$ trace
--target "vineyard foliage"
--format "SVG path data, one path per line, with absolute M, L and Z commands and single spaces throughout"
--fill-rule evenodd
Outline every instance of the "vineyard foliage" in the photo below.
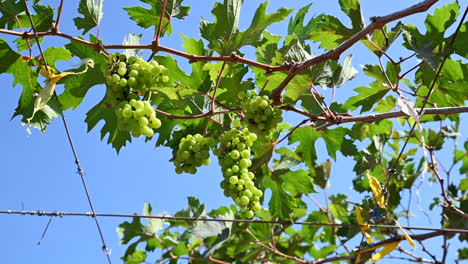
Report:
M 119 153 L 140 136 L 150 145 L 171 148 L 173 156 L 166 158 L 173 163 L 175 172 L 196 174 L 199 167 L 219 163 L 220 191 L 232 199 L 232 204 L 210 211 L 195 197 L 188 197 L 188 207 L 172 215 L 188 220 L 150 219 L 146 222 L 138 218 L 122 223 L 117 230 L 127 248 L 122 260 L 126 263 L 144 263 L 150 258 L 165 263 L 189 262 L 194 263 L 355 263 L 376 262 L 393 254 L 399 254 L 416 262 L 426 258 L 432 263 L 444 263 L 449 252 L 456 252 L 455 261 L 468 258 L 467 233 L 451 231 L 419 231 L 401 228 L 400 222 L 424 212 L 404 206 L 407 193 L 434 199 L 429 208 L 422 208 L 435 217 L 433 228 L 468 230 L 468 141 L 460 126 L 466 120 L 468 92 L 468 23 L 466 19 L 466 3 L 455 1 L 445 5 L 429 0 L 410 6 L 401 7 L 401 11 L 364 22 L 360 0 L 338 0 L 346 22 L 326 13 L 321 14 L 310 4 L 296 10 L 286 7 L 271 11 L 268 0 L 259 4 L 246 30 L 238 27 L 244 0 L 226 0 L 213 4 L 212 17 L 204 18 L 187 30 L 199 30 L 200 39 L 188 38 L 171 26 L 190 15 L 191 8 L 182 0 L 140 0 L 125 8 L 129 23 L 135 23 L 153 37 L 152 43 L 140 43 L 142 36 L 129 33 L 121 45 L 110 44 L 100 37 L 100 21 L 104 19 L 103 0 L 79 0 L 78 16 L 69 21 L 61 17 L 62 5 L 50 6 L 41 1 L 1 0 L 0 34 L 17 37 L 13 42 L 0 39 L 0 73 L 13 75 L 13 85 L 22 87 L 17 108 L 12 110 L 12 122 L 22 122 L 29 131 L 44 131 L 67 110 L 77 109 L 93 87 L 106 87 L 105 96 L 88 111 L 85 120 L 88 131 L 100 130 L 101 138 Z M 349 157 L 355 162 L 345 178 L 351 178 L 353 192 L 327 195 L 328 184 L 334 168 L 340 164 L 340 157 Z M 368 64 L 358 68 L 349 49 L 356 45 L 367 47 L 367 54 L 353 54 L 368 57 Z M 433 237 L 442 237 L 443 245 L 431 253 L 418 248 Z M 183 50 L 165 45 L 165 37 L 176 33 L 182 36 Z M 60 31 L 59 23 L 72 23 L 82 32 L 80 36 L 72 36 Z M 407 23 L 403 19 L 419 13 L 425 14 L 424 28 Z M 440 194 L 418 193 L 425 184 L 440 184 Z M 56 62 L 80 59 L 80 64 L 69 69 L 58 68 Z M 193 221 L 190 217 L 248 220 L 237 222 Z M 69 43 L 58 48 L 47 44 L 54 36 L 68 39 Z M 348 85 L 357 75 L 364 75 L 369 82 L 356 87 Z M 328 201 L 322 206 L 310 196 L 314 193 L 324 193 Z M 282 24 L 283 35 L 274 35 L 267 29 L 274 24 Z M 438 155 L 451 155 L 451 164 L 440 164 Z M 152 205 L 144 204 L 144 215 L 152 215 Z M 188 61 L 191 66 L 187 72 L 178 66 Z M 303 224 L 297 222 L 326 224 L 322 226 Z M 413 247 L 419 249 L 406 255 Z

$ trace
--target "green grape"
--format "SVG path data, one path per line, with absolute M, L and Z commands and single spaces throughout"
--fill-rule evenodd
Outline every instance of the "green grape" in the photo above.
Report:
M 130 77 L 128 80 L 128 86 L 132 87 L 136 87 L 138 83 L 135 77 Z
M 127 69 L 123 67 L 119 67 L 117 71 L 120 76 L 122 76 L 126 74 L 127 70 Z
M 218 156 L 219 164 L 221 165 L 224 179 L 221 185 L 226 196 L 231 197 L 234 201 L 246 214 L 250 218 L 254 216 L 255 208 L 255 203 L 259 202 L 263 192 L 256 188 L 253 181 L 255 177 L 254 173 L 249 171 L 248 168 L 252 165 L 250 148 L 257 137 L 255 134 L 250 132 L 248 128 L 239 129 L 233 120 L 232 125 L 235 127 L 228 131 L 227 131 L 220 136 L 221 146 L 213 151 Z M 225 183 L 228 183 L 227 187 Z
M 120 80 L 120 76 L 117 74 L 112 74 L 111 79 L 113 83 L 118 83 Z
M 209 154 L 210 146 L 205 142 L 209 141 L 199 134 L 193 135 L 190 134 L 180 140 L 179 144 L 179 148 L 176 152 L 173 160 L 176 170 L 181 170 L 184 172 L 194 174 L 198 171 L 196 168 L 201 166 L 210 164 Z
M 120 78 L 119 85 L 119 86 L 123 88 L 127 86 L 127 81 L 128 83 L 127 79 L 123 78 L 121 80 Z
M 147 101 L 142 101 L 139 95 L 148 93 L 150 87 L 155 87 L 162 86 L 163 79 L 167 81 L 167 76 L 168 72 L 167 68 L 155 61 L 147 62 L 141 58 L 131 57 L 126 57 L 125 55 L 116 53 L 110 55 L 109 66 L 106 84 L 107 84 L 105 103 L 115 107 L 114 112 L 117 118 L 117 126 L 120 131 L 131 132 L 132 136 L 137 137 L 144 135 L 151 138 L 154 134 L 154 129 L 161 128 L 161 121 L 156 116 L 155 108 Z M 200 159 L 198 163 L 210 164 L 209 155 L 206 153 L 199 154 Z M 192 171 L 195 167 L 186 170 Z
M 249 128 L 249 130 L 261 136 L 268 136 L 271 132 L 275 130 L 276 126 L 282 121 L 282 113 L 280 109 L 276 106 L 271 106 L 271 100 L 266 96 L 259 96 L 251 95 L 251 98 L 245 99 L 242 105 L 244 111 L 245 117 L 242 121 L 245 126 Z
M 129 73 L 129 77 L 137 78 L 138 76 L 139 75 L 137 70 L 132 69 Z
M 249 209 L 246 213 L 246 217 L 248 218 L 252 218 L 254 215 L 254 211 L 250 210 Z

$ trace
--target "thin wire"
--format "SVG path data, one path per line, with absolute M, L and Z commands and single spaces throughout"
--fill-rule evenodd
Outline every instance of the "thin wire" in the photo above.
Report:
M 64 126 L 69 142 L 75 161 L 75 163 L 77 167 L 77 171 L 80 176 L 82 183 L 90 208 L 92 212 L 92 216 L 95 221 L 100 237 L 102 244 L 103 244 L 102 249 L 106 255 L 109 263 L 110 264 L 112 263 L 110 257 L 110 252 L 106 244 L 104 236 L 98 220 L 96 216 L 95 210 L 88 190 L 87 184 L 85 180 L 84 173 L 79 161 L 77 153 L 73 142 L 71 136 L 65 117 L 62 112 L 62 119 Z
M 268 224 L 293 224 L 298 225 L 321 226 L 350 227 L 359 227 L 362 225 L 356 224 L 347 224 L 325 223 L 310 222 L 298 221 L 294 222 L 288 221 L 268 221 L 262 220 L 240 219 L 209 218 L 191 217 L 180 217 L 165 215 L 167 216 L 154 216 L 131 214 L 117 214 L 105 213 L 85 212 L 87 213 L 79 212 L 45 212 L 41 210 L 37 211 L 26 211 L 4 210 L 0 210 L 0 214 L 25 215 L 50 216 L 57 216 L 61 217 L 66 216 L 111 217 L 131 218 L 154 219 L 180 221 L 189 221 L 212 222 L 224 222 L 245 223 Z M 401 226 L 405 229 L 411 230 L 438 231 L 448 233 L 468 233 L 468 229 L 458 229 L 436 228 L 425 227 Z M 400 229 L 400 227 L 392 225 L 369 224 L 370 227 L 381 228 Z
M 102 231 L 98 220 L 96 217 L 94 207 L 88 191 L 87 185 L 84 176 L 83 170 L 81 167 L 71 136 L 66 120 L 64 113 L 62 111 L 61 116 L 67 136 L 77 167 L 78 174 L 80 175 L 81 179 L 87 198 L 91 211 L 92 209 L 94 219 L 100 236 L 101 241 L 103 245 L 102 248 L 108 260 L 109 264 L 113 264 L 110 258 L 110 253 L 105 241 L 104 236 Z M 47 70 L 47 63 L 39 41 L 37 34 L 28 5 L 26 0 L 23 0 L 26 9 L 26 13 L 30 21 L 36 40 L 39 51 L 44 63 Z M 55 97 L 57 97 L 55 90 L 54 92 Z
M 24 0 L 25 10 L 30 22 L 32 30 L 33 30 L 36 41 L 40 54 L 45 66 L 45 67 L 48 72 L 48 66 L 46 62 L 44 54 L 42 50 L 35 26 L 26 0 Z

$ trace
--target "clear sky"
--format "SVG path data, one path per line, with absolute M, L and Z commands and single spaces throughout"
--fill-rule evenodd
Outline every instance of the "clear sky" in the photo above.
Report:
M 231 204 L 231 200 L 224 197 L 219 185 L 222 178 L 217 162 L 213 160 L 211 166 L 201 168 L 197 175 L 175 174 L 173 164 L 169 162 L 171 151 L 166 148 L 154 149 L 154 141 L 146 144 L 143 139 L 137 139 L 118 154 L 108 145 L 100 140 L 100 131 L 96 129 L 88 133 L 84 121 L 86 112 L 103 97 L 105 86 L 96 86 L 90 90 L 83 103 L 74 111 L 65 112 L 96 210 L 101 213 L 141 213 L 145 201 L 152 203 L 154 212 L 174 213 L 187 206 L 187 196 L 194 196 L 207 205 L 208 210 Z M 0 178 L 0 210 L 34 210 L 80 212 L 90 211 L 62 123 L 59 118 L 49 126 L 46 135 L 32 129 L 32 135 L 28 135 L 18 119 L 10 120 L 21 91 L 21 86 L 12 88 L 12 77 L 3 73 L 0 77 L 5 100 L 0 105 L 0 166 L 2 170 Z M 48 221 L 49 217 L 0 215 L 1 234 L 0 247 L 2 263 L 106 263 L 96 228 L 91 218 L 81 217 L 54 218 L 40 246 L 36 245 Z M 126 1 L 108 0 L 104 2 L 104 16 L 101 26 L 101 37 L 106 44 L 120 44 L 127 33 L 144 33 L 142 43 L 150 43 L 153 36 L 151 31 L 138 28 L 122 8 L 138 4 L 138 1 Z M 211 10 L 214 0 L 187 0 L 183 3 L 192 7 L 189 17 L 184 21 L 173 19 L 174 34 L 170 37 L 161 39 L 161 44 L 177 49 L 182 49 L 180 33 L 199 39 L 198 26 L 201 16 L 212 22 Z M 358 45 L 350 51 L 354 54 L 353 65 L 359 72 L 359 77 L 339 89 L 337 101 L 342 102 L 353 93 L 355 87 L 366 84 L 367 79 L 363 76 L 359 65 L 379 63 L 375 57 Z M 351 159 L 338 155 L 339 166 L 333 166 L 330 193 L 340 192 L 358 195 L 349 189 L 353 176 Z M 130 219 L 118 218 L 99 218 L 106 241 L 111 250 L 113 263 L 121 263 L 120 258 L 127 247 L 119 245 L 119 238 L 115 230 L 120 223 Z M 387 1 L 361 0 L 366 23 L 370 16 L 384 15 L 418 2 L 401 0 Z M 65 9 L 60 30 L 73 35 L 79 35 L 73 24 L 72 18 L 77 16 L 78 1 L 65 1 Z M 337 1 L 316 1 L 311 8 L 311 14 L 327 13 L 345 19 L 340 10 Z M 245 29 L 250 23 L 253 12 L 261 1 L 246 1 L 242 10 L 241 28 Z M 60 46 L 68 42 L 56 37 L 47 37 L 44 42 L 43 47 Z M 275 34 L 285 35 L 288 23 L 274 24 L 270 30 Z M 311 2 L 302 0 L 288 1 L 288 8 L 300 8 Z M 417 215 L 414 223 L 429 225 L 422 213 L 414 209 Z M 416 15 L 407 21 L 421 26 L 425 15 Z M 276 10 L 284 1 L 272 0 L 268 12 Z M 60 70 L 71 69 L 76 61 L 59 63 Z M 424 190 L 439 193 L 438 186 L 431 186 Z M 253 59 L 252 49 L 245 49 L 246 56 Z M 409 54 L 397 49 L 392 53 L 398 58 L 398 53 Z M 44 1 L 56 7 L 59 1 Z M 176 58 L 183 65 L 187 65 L 184 59 Z M 295 117 L 287 120 L 294 125 Z M 437 6 L 451 2 L 443 0 Z M 5 39 L 12 40 L 10 36 L 0 36 Z M 323 201 L 323 197 L 318 195 L 318 200 Z M 59 86 L 58 93 L 64 89 Z

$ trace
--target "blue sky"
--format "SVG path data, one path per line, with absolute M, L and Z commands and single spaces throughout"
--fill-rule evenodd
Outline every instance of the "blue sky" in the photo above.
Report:
M 164 148 L 155 149 L 153 144 L 145 143 L 143 139 L 137 139 L 117 155 L 111 147 L 100 141 L 100 132 L 96 129 L 88 133 L 84 121 L 86 112 L 103 97 L 105 86 L 96 86 L 90 90 L 83 103 L 74 111 L 65 112 L 96 210 L 103 213 L 141 213 L 144 201 L 151 202 L 154 211 L 173 213 L 187 206 L 187 196 L 195 196 L 207 205 L 208 210 L 231 204 L 231 200 L 224 197 L 219 186 L 222 176 L 216 162 L 212 161 L 213 165 L 201 168 L 197 175 L 175 174 L 173 165 L 168 161 L 171 157 L 171 150 Z M 35 210 L 81 212 L 90 212 L 62 123 L 59 118 L 49 126 L 45 135 L 36 130 L 29 136 L 18 119 L 10 120 L 21 91 L 19 86 L 12 88 L 12 76 L 2 74 L 0 78 L 6 100 L 0 105 L 0 125 L 2 136 L 0 140 L 0 165 L 3 169 L 0 178 L 0 210 Z M 48 217 L 0 215 L 3 238 L 0 242 L 3 263 L 106 263 L 94 222 L 90 218 L 74 217 L 54 218 L 41 245 L 36 245 L 48 221 Z M 120 44 L 127 33 L 144 33 L 142 43 L 150 43 L 153 36 L 151 30 L 143 30 L 130 21 L 122 7 L 128 7 L 140 2 L 108 0 L 104 2 L 104 16 L 101 26 L 101 37 L 106 44 Z M 186 0 L 186 5 L 193 6 L 190 15 L 185 21 L 173 19 L 174 34 L 170 37 L 161 39 L 161 44 L 181 50 L 182 40 L 179 33 L 199 39 L 198 26 L 201 16 L 212 22 L 210 11 L 214 1 Z M 349 189 L 353 176 L 351 159 L 339 156 L 337 164 L 333 169 L 329 193 L 341 192 L 359 195 Z M 118 225 L 129 219 L 117 218 L 99 218 L 106 240 L 112 251 L 111 257 L 114 263 L 120 263 L 125 247 L 119 245 L 119 238 L 115 230 Z M 420 1 L 369 1 L 361 1 L 366 23 L 370 16 L 384 15 Z M 77 16 L 78 1 L 67 1 L 60 28 L 63 32 L 73 35 L 79 35 L 73 24 L 72 18 Z M 311 14 L 327 13 L 345 19 L 338 7 L 338 1 L 317 1 L 311 8 Z M 360 71 L 360 64 L 379 62 L 359 44 L 350 50 L 354 55 L 353 66 Z M 366 84 L 367 79 L 360 72 L 359 77 L 339 89 L 337 100 L 342 102 L 353 93 L 355 87 Z M 261 1 L 247 1 L 242 11 L 241 28 L 245 29 L 250 23 L 253 12 Z M 43 47 L 64 45 L 68 42 L 56 37 L 48 37 L 44 42 Z M 275 24 L 270 30 L 275 34 L 285 34 L 287 23 Z M 415 223 L 428 226 L 427 219 L 415 208 Z M 289 1 L 287 8 L 300 8 L 311 1 Z M 421 26 L 426 15 L 416 15 L 407 21 Z M 276 10 L 284 2 L 272 0 L 269 7 L 269 12 Z M 74 62 L 62 62 L 59 67 L 63 70 L 73 67 Z M 438 185 L 425 187 L 424 191 L 439 193 Z M 253 59 L 252 49 L 245 49 L 246 56 Z M 180 64 L 187 68 L 186 60 L 180 59 Z M 397 58 L 401 50 L 391 50 Z M 287 120 L 294 125 L 295 117 Z M 49 1 L 54 7 L 59 1 Z M 439 6 L 451 1 L 440 1 Z M 8 40 L 13 40 L 8 36 L 0 36 Z M 318 200 L 323 201 L 323 197 L 318 195 Z

